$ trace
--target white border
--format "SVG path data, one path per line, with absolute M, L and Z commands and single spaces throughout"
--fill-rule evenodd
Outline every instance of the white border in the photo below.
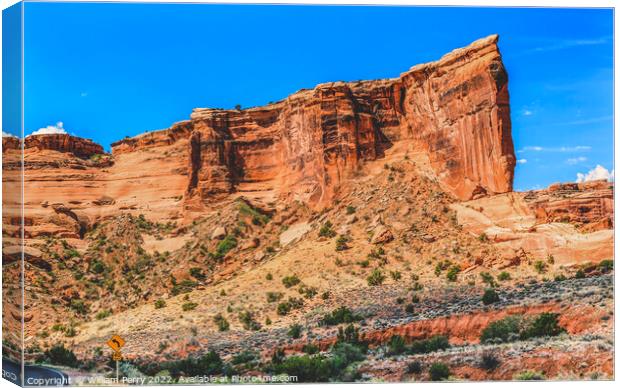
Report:
M 134 3 L 185 3 L 268 4 L 307 4 L 330 5 L 368 5 L 443 6 L 516 7 L 550 7 L 573 8 L 614 8 L 614 169 L 616 157 L 619 151 L 619 137 L 615 136 L 619 121 L 619 117 L 615 114 L 618 110 L 618 100 L 616 96 L 617 86 L 615 55 L 618 49 L 618 38 L 615 26 L 616 16 L 615 12 L 616 0 L 519 0 L 478 0 L 474 1 L 462 0 L 435 1 L 429 0 L 341 0 L 337 1 L 321 0 L 272 0 L 268 1 L 254 0 L 221 0 L 217 1 L 201 0 L 188 1 L 178 0 L 154 0 L 148 1 L 126 0 L 122 2 Z M 492 384 L 497 387 L 516 387 L 540 385 L 547 387 L 581 387 L 585 385 L 600 386 L 611 386 L 616 384 L 611 381 L 546 381 L 542 382 L 462 382 L 462 386 L 473 387 L 482 384 Z M 0 0 L 0 8 L 4 9 L 18 2 L 18 0 Z M 614 287 L 614 324 L 616 316 L 619 291 Z M 68 0 L 62 1 L 46 1 L 49 2 L 120 2 L 122 1 Z M 4 379 L 0 379 L 0 388 L 15 386 Z M 618 368 L 618 359 L 615 355 L 615 345 L 614 348 L 614 373 L 617 374 Z M 435 386 L 442 383 L 414 383 L 424 386 Z M 614 258 L 618 257 L 619 247 L 615 243 L 614 248 Z M 317 386 L 317 384 L 296 384 L 296 386 L 307 387 Z M 337 384 L 344 387 L 356 387 L 360 384 Z M 614 190 L 614 208 L 617 209 L 617 200 L 616 193 Z M 618 344 L 619 334 L 615 329 L 615 344 Z M 614 225 L 617 225 L 618 217 L 615 211 L 614 220 Z M 614 231 L 614 241 L 618 236 L 617 226 Z M 413 385 L 413 383 L 391 383 L 401 385 Z M 0 42 L 2 32 L 0 19 Z M 174 385 L 177 387 L 192 387 L 190 386 Z M 40 1 L 38 0 L 27 0 L 27 2 Z M 0 49 L 0 65 L 2 55 Z M 0 76 L 0 91 L 2 81 Z M 22 100 L 22 115 L 24 114 Z M 2 114 L 0 109 L 0 124 Z M 0 189 L 0 204 L 2 194 Z M 0 105 L 2 96 L 0 92 Z M 260 385 L 247 385 L 258 387 Z M 0 168 L 0 180 L 2 173 Z M 386 386 L 386 383 L 379 386 Z

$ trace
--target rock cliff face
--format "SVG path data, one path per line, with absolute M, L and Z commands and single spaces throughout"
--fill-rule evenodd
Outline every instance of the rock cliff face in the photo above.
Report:
M 89 139 L 80 138 L 66 134 L 49 134 L 45 135 L 26 136 L 24 146 L 25 150 L 33 148 L 40 150 L 51 150 L 61 152 L 66 152 L 71 153 L 80 158 L 87 158 L 96 154 L 103 154 L 104 152 L 103 147 L 93 142 Z
M 497 45 L 498 36 L 491 36 L 448 54 L 436 62 L 416 66 L 395 79 L 349 83 L 338 82 L 322 84 L 311 90 L 302 90 L 279 102 L 263 107 L 241 110 L 195 109 L 189 121 L 176 124 L 170 129 L 123 140 L 113 144 L 114 155 L 165 145 L 169 146 L 182 139 L 188 139 L 188 180 L 186 190 L 186 201 L 198 203 L 214 200 L 233 192 L 266 192 L 274 199 L 298 199 L 317 207 L 328 205 L 344 179 L 359 170 L 365 162 L 383 157 L 385 151 L 398 143 L 408 143 L 412 151 L 425 153 L 437 178 L 444 188 L 460 199 L 468 199 L 481 195 L 511 191 L 515 161 L 511 135 L 506 74 Z
M 603 180 L 583 183 L 560 183 L 552 185 L 546 190 L 531 191 L 524 197 L 534 212 L 539 223 L 563 222 L 577 225 L 584 229 L 591 230 L 613 229 L 613 183 Z

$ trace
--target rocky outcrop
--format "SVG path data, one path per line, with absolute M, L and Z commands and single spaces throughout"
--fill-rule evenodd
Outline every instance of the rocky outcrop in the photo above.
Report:
M 555 184 L 546 189 L 526 192 L 514 192 L 453 204 L 452 208 L 456 210 L 459 224 L 467 231 L 477 236 L 484 236 L 497 246 L 505 260 L 496 266 L 502 269 L 518 265 L 525 262 L 530 262 L 536 258 L 553 256 L 556 263 L 568 265 L 583 263 L 587 261 L 596 262 L 613 258 L 613 243 L 614 239 L 613 222 L 613 183 L 601 181 L 596 182 Z
M 220 198 L 232 192 L 265 192 L 278 199 L 298 199 L 318 207 L 327 206 L 338 190 L 342 181 L 358 170 L 365 162 L 382 158 L 386 150 L 401 142 L 409 143 L 414 151 L 426 154 L 436 177 L 446 190 L 462 200 L 482 195 L 511 191 L 515 160 L 511 135 L 506 72 L 497 46 L 498 37 L 494 35 L 452 52 L 436 62 L 416 66 L 394 79 L 348 83 L 338 82 L 322 84 L 311 90 L 302 90 L 285 99 L 267 106 L 242 110 L 195 109 L 190 120 L 176 124 L 169 129 L 122 140 L 113 144 L 113 153 L 117 155 L 160 145 L 170 145 L 180 139 L 188 139 L 188 179 L 186 193 L 187 200 L 197 199 L 204 202 Z
M 24 150 L 35 148 L 39 150 L 51 150 L 66 153 L 71 153 L 76 156 L 82 158 L 88 158 L 96 154 L 104 154 L 104 150 L 102 146 L 90 140 L 66 134 L 48 134 L 44 135 L 33 135 L 25 137 Z
M 524 198 L 533 210 L 537 220 L 541 223 L 559 222 L 570 223 L 588 230 L 613 229 L 613 183 L 603 180 L 583 183 L 559 183 L 551 185 L 548 189 L 528 192 Z
M 4 136 L 3 138 L 2 136 L 2 141 L 3 153 L 5 153 L 9 151 L 10 150 L 15 150 L 19 149 L 20 145 L 20 141 L 19 138 L 12 136 Z

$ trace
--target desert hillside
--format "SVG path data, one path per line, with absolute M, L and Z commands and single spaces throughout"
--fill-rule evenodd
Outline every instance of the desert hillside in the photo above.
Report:
M 72 378 L 111 374 L 110 353 L 104 342 L 115 333 L 125 338 L 123 373 L 178 378 L 196 375 L 299 375 L 302 381 L 399 381 L 449 378 L 466 380 L 534 378 L 568 379 L 613 378 L 613 182 L 559 183 L 541 191 L 513 192 L 515 158 L 511 132 L 508 79 L 494 35 L 447 54 L 437 61 L 415 66 L 392 80 L 324 83 L 263 107 L 233 110 L 198 108 L 186 120 L 163 130 L 115 141 L 109 154 L 93 141 L 63 134 L 27 136 L 23 143 L 24 193 L 22 226 L 19 190 L 22 145 L 15 138 L 3 138 L 3 247 L 4 301 L 3 324 L 16 332 L 24 318 L 27 360 L 63 367 Z M 18 288 L 21 232 L 24 236 L 25 282 L 23 313 Z M 49 349 L 62 345 L 78 359 L 62 364 Z M 4 330 L 3 347 L 16 354 L 20 340 Z

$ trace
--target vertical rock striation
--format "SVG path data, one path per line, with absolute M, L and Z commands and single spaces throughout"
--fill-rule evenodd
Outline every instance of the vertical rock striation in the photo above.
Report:
M 235 191 L 272 191 L 277 198 L 299 199 L 318 206 L 328 204 L 343 178 L 358 169 L 363 161 L 380 159 L 386 150 L 398 142 L 411 142 L 416 150 L 425 152 L 440 183 L 459 199 L 469 199 L 477 196 L 511 191 L 515 161 L 511 132 L 507 76 L 497 45 L 498 37 L 494 35 L 452 52 L 435 62 L 416 66 L 395 79 L 349 83 L 339 82 L 321 84 L 311 90 L 302 90 L 283 100 L 267 106 L 242 110 L 195 109 L 188 124 L 191 128 L 190 144 L 188 196 L 208 201 Z M 118 142 L 114 152 L 132 140 Z

